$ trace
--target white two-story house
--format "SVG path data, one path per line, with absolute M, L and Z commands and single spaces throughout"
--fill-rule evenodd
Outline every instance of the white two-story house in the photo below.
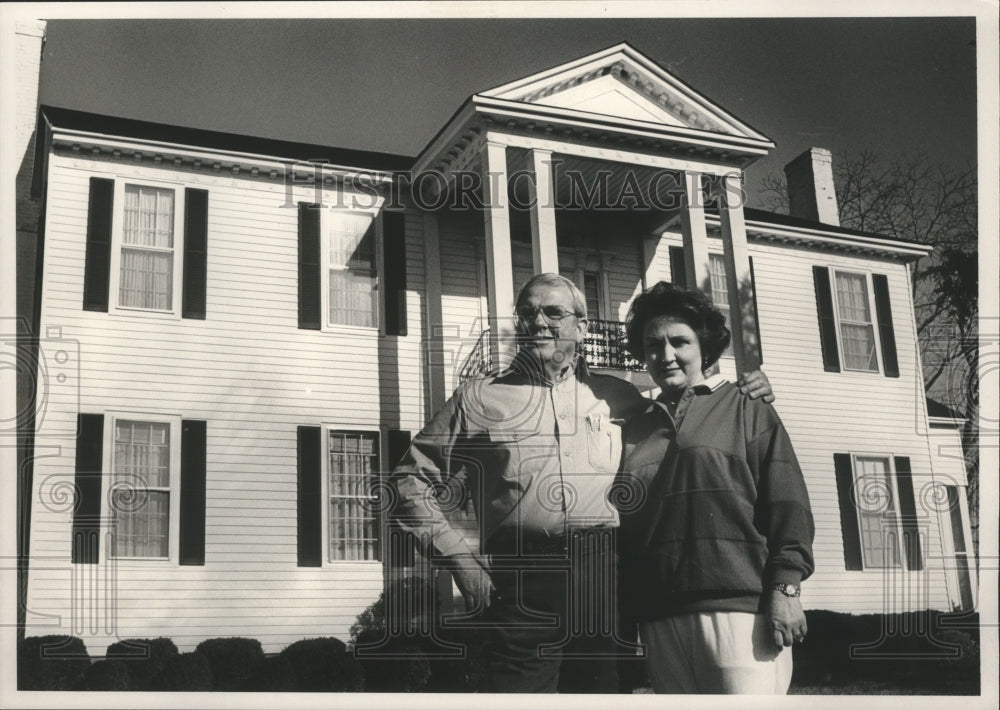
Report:
M 41 107 L 37 128 L 33 189 L 40 202 L 36 328 L 40 341 L 29 494 L 30 548 L 26 598 L 28 633 L 82 636 L 95 656 L 116 639 L 168 636 L 184 651 L 213 636 L 253 636 L 271 653 L 302 637 L 347 636 L 348 627 L 382 590 L 387 556 L 379 505 L 381 478 L 460 380 L 506 358 L 516 289 L 533 272 L 559 271 L 579 283 L 591 313 L 586 354 L 591 366 L 652 388 L 623 349 L 623 320 L 631 298 L 661 279 L 705 290 L 729 315 L 735 343 L 720 365 L 725 376 L 763 363 L 807 481 L 816 522 L 816 570 L 802 598 L 806 607 L 858 613 L 973 607 L 976 588 L 963 470 L 943 452 L 926 409 L 908 269 L 929 248 L 839 227 L 828 152 L 810 149 L 788 167 L 793 217 L 745 208 L 741 190 L 743 172 L 774 147 L 772 141 L 625 43 L 470 97 L 415 158 L 290 143 Z M 470 515 L 458 511 L 471 537 L 476 532 Z

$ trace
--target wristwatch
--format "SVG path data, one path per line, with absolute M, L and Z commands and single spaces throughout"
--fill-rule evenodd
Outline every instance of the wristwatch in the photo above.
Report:
M 800 597 L 801 593 L 801 589 L 798 585 L 786 583 L 776 583 L 771 585 L 770 589 L 777 590 L 787 597 L 794 598 Z

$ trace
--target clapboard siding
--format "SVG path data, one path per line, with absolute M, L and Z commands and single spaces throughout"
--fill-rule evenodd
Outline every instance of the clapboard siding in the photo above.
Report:
M 480 217 L 464 215 L 439 215 L 439 241 L 442 295 L 441 300 L 442 324 L 444 337 L 445 389 L 449 394 L 459 383 L 458 374 L 463 363 L 476 344 L 482 331 L 489 326 L 483 306 L 486 296 L 484 283 L 481 289 L 479 273 L 485 262 L 483 222 Z
M 937 511 L 920 508 L 925 487 L 937 483 L 929 456 L 926 419 L 907 269 L 893 260 L 768 243 L 751 238 L 748 249 L 753 258 L 764 367 L 778 397 L 775 405 L 790 434 L 807 483 L 816 524 L 815 553 L 817 566 L 813 577 L 806 583 L 803 601 L 807 607 L 859 613 L 885 611 L 883 591 L 889 584 L 894 591 L 886 596 L 901 610 L 908 594 L 911 607 L 949 609 Z M 833 455 L 838 452 L 910 457 L 915 495 L 928 538 L 924 543 L 926 569 L 921 572 L 880 571 L 847 572 L 845 566 Z M 812 271 L 813 264 L 887 274 L 901 377 L 891 379 L 879 373 L 823 371 Z M 659 280 L 671 280 L 669 246 L 683 246 L 680 233 L 668 232 L 648 252 L 647 275 L 650 285 Z M 720 372 L 730 378 L 736 376 L 733 358 L 721 359 Z M 709 238 L 709 252 L 722 253 L 721 239 Z
M 87 640 L 91 653 L 100 654 L 114 638 L 102 630 L 110 622 L 120 637 L 169 635 L 183 651 L 212 636 L 244 635 L 258 638 L 269 653 L 305 636 L 332 635 L 347 640 L 347 629 L 382 590 L 381 563 L 327 563 L 323 568 L 296 567 L 296 426 L 325 424 L 377 432 L 389 417 L 394 426 L 416 431 L 424 422 L 422 338 L 424 273 L 421 215 L 406 215 L 408 337 L 380 337 L 375 330 L 305 331 L 297 328 L 297 200 L 314 200 L 313 189 L 296 189 L 290 201 L 282 183 L 203 172 L 176 173 L 167 167 L 54 155 L 50 161 L 41 332 L 54 327 L 79 351 L 69 382 L 77 387 L 51 388 L 36 443 L 40 455 L 35 464 L 36 502 L 32 509 L 32 570 L 28 600 L 34 613 L 58 615 Z M 126 561 L 71 570 L 68 566 L 74 461 L 76 412 L 168 414 L 207 421 L 205 567 Z M 81 311 L 89 177 L 176 181 L 209 192 L 206 309 L 205 321 Z M 109 589 L 102 580 L 114 571 L 115 618 L 87 616 L 103 609 Z M 70 599 L 92 580 L 98 596 L 84 609 L 73 608 Z M 47 370 L 54 372 L 53 352 L 45 351 Z M 216 614 L 222 598 L 229 598 L 225 614 Z M 46 458 L 45 451 L 68 452 Z
M 298 328 L 297 201 L 316 201 L 313 187 L 298 187 L 290 194 L 280 181 L 208 171 L 176 172 L 166 166 L 53 154 L 49 167 L 41 332 L 54 327 L 74 356 L 67 367 L 54 360 L 56 347 L 42 346 L 46 372 L 67 374 L 64 384 L 48 387 L 37 439 L 29 607 L 33 613 L 58 616 L 98 654 L 116 637 L 170 636 L 183 651 L 212 636 L 244 635 L 258 638 L 269 653 L 305 636 L 334 635 L 346 640 L 347 628 L 381 591 L 382 567 L 377 563 L 327 563 L 319 568 L 297 567 L 296 428 L 323 424 L 376 432 L 390 426 L 416 432 L 426 421 L 423 215 L 412 209 L 405 214 L 408 337 L 380 337 L 374 329 L 303 330 Z M 930 458 L 907 269 L 893 261 L 751 240 L 765 365 L 806 478 L 816 521 L 816 569 L 803 597 L 807 607 L 856 612 L 882 612 L 885 584 L 894 584 L 890 600 L 911 594 L 914 608 L 948 608 L 937 517 L 926 514 L 925 571 L 903 574 L 845 571 L 833 453 L 850 452 L 910 457 L 918 509 L 926 486 L 952 467 Z M 163 414 L 207 421 L 204 567 L 126 561 L 69 568 L 76 418 L 78 412 Z M 206 320 L 82 311 L 82 298 L 89 177 L 171 181 L 209 191 Z M 901 376 L 823 371 L 811 266 L 859 268 L 887 275 Z M 483 222 L 481 214 L 438 214 L 445 383 L 448 393 L 458 384 L 458 370 L 486 327 Z M 609 237 L 604 245 L 612 317 L 624 320 L 628 304 L 642 287 L 644 263 L 637 238 Z M 670 280 L 670 246 L 681 246 L 681 236 L 672 231 L 647 248 L 646 281 Z M 84 589 L 97 590 L 84 609 L 73 607 L 70 600 Z M 453 523 L 472 534 L 475 520 L 458 514 Z M 723 374 L 735 378 L 735 362 L 728 356 L 719 363 Z M 709 239 L 709 251 L 722 251 L 721 240 Z

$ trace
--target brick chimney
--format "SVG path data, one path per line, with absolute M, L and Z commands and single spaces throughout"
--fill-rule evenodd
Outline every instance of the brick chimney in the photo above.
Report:
M 789 212 L 791 216 L 812 220 L 839 227 L 838 203 L 833 177 L 831 152 L 825 149 L 814 147 L 805 151 L 785 166 L 784 171 L 786 176 L 789 201 Z

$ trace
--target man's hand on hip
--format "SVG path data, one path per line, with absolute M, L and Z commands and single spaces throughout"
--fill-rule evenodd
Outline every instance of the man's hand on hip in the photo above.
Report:
M 465 601 L 467 610 L 485 609 L 490 606 L 491 596 L 494 589 L 490 575 L 481 559 L 476 555 L 470 553 L 454 555 L 449 558 L 451 570 L 460 591 Z

